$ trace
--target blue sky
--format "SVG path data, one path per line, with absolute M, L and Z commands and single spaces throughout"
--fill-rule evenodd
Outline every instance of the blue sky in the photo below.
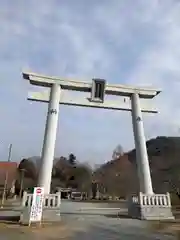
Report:
M 81 79 L 90 79 L 96 77 L 104 78 L 110 83 L 117 83 L 130 84 L 142 86 L 149 85 L 162 88 L 163 92 L 159 95 L 155 101 L 160 112 L 158 115 L 144 116 L 145 133 L 147 138 L 155 137 L 159 135 L 180 135 L 180 105 L 179 101 L 180 89 L 180 14 L 180 1 L 170 0 L 151 0 L 147 1 L 141 0 L 112 0 L 75 0 L 45 0 L 31 0 L 27 1 L 19 0 L 0 0 L 0 7 L 0 74 L 1 78 L 0 99 L 1 118 L 0 131 L 0 159 L 7 160 L 7 151 L 9 142 L 13 144 L 12 158 L 17 161 L 22 158 L 41 154 L 47 105 L 34 102 L 30 103 L 26 99 L 28 91 L 31 87 L 28 82 L 22 79 L 21 73 L 23 69 L 39 73 Z M 130 113 L 125 112 L 78 108 L 60 106 L 59 124 L 56 148 L 56 156 L 62 155 L 66 156 L 72 151 L 80 161 L 94 163 L 102 163 L 110 159 L 114 148 L 120 143 L 126 151 L 134 147 Z

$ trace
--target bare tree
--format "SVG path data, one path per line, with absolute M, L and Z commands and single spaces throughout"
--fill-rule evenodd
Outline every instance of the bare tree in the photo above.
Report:
M 70 164 L 74 166 L 75 164 L 76 166 L 76 156 L 72 153 L 70 154 L 69 155 L 68 160 Z
M 114 150 L 112 155 L 112 159 L 115 160 L 124 155 L 123 147 L 121 145 L 117 145 L 117 146 Z

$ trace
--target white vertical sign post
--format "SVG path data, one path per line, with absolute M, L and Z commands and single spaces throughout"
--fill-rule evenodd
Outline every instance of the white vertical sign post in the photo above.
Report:
M 32 222 L 39 222 L 41 225 L 42 213 L 43 209 L 44 195 L 44 188 L 40 187 L 35 187 L 34 189 L 32 203 L 30 214 L 29 223 L 29 227 Z

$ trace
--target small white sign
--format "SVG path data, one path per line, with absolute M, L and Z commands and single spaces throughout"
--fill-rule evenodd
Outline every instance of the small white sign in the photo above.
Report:
M 44 196 L 44 188 L 40 187 L 35 187 L 34 190 L 32 203 L 30 215 L 30 220 L 29 218 L 30 223 L 33 222 L 41 222 L 43 208 Z

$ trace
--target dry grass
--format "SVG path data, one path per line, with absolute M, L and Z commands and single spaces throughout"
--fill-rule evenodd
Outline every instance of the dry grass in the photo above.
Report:
M 39 225 L 25 226 L 21 226 L 17 224 L 1 223 L 0 224 L 0 228 L 1 236 L 5 236 L 8 237 L 9 240 L 14 239 L 12 240 L 21 239 L 23 236 L 23 239 L 30 240 L 40 239 L 45 240 L 53 239 L 56 240 L 63 239 L 70 236 L 72 234 L 70 230 L 67 226 L 61 223 L 56 224 L 44 223 L 40 226 Z
M 175 220 L 173 221 L 154 221 L 149 223 L 150 225 L 150 230 L 153 231 L 161 233 L 171 235 L 173 235 L 179 238 L 176 239 L 180 239 L 180 220 Z
M 165 221 L 154 221 L 150 222 L 150 229 L 156 231 L 166 234 L 171 234 L 176 236 L 178 240 L 179 238 L 180 240 L 180 206 L 179 204 L 177 205 L 173 205 L 173 215 L 175 216 L 175 220 Z

